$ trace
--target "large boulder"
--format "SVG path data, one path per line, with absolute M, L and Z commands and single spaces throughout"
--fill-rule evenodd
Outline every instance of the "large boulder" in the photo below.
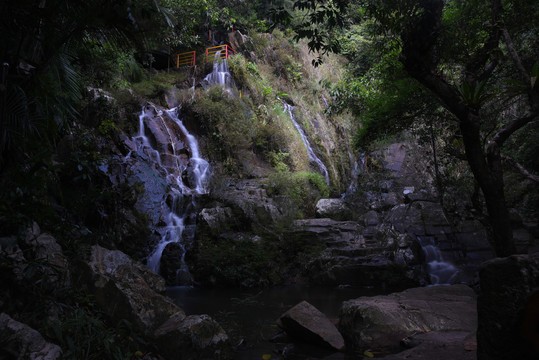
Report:
M 328 346 L 340 351 L 344 350 L 344 339 L 335 326 L 327 317 L 311 304 L 305 301 L 303 301 L 286 312 L 278 319 L 280 324 L 289 336 L 317 345 Z
M 539 358 L 539 334 L 538 330 L 539 318 L 539 253 L 531 255 L 515 255 L 505 258 L 494 259 L 484 263 L 480 269 L 480 293 L 478 299 L 478 360 L 496 360 L 509 359 L 530 360 Z
M 38 224 L 35 221 L 27 231 L 22 245 L 27 249 L 26 253 L 26 257 L 36 261 L 42 262 L 45 266 L 43 271 L 45 272 L 44 277 L 48 285 L 54 288 L 64 287 L 69 285 L 70 277 L 68 266 L 68 262 L 62 251 L 62 247 L 57 242 L 55 238 L 51 235 L 46 233 L 42 233 Z
M 351 220 L 352 216 L 352 212 L 351 211 L 343 199 L 320 199 L 316 205 L 315 211 L 318 218 L 329 218 L 335 220 Z
M 90 260 L 84 267 L 89 284 L 97 302 L 106 314 L 115 320 L 127 319 L 139 327 L 154 330 L 176 312 L 184 313 L 173 302 L 161 294 L 166 290 L 164 280 L 143 265 L 132 260 L 125 254 L 117 250 L 109 250 L 96 245 L 92 247 Z
M 39 332 L 27 325 L 13 319 L 5 313 L 0 313 L 0 341 L 2 348 L 0 351 L 0 358 L 4 359 L 3 355 L 11 354 L 8 358 L 38 360 L 53 360 L 62 358 L 62 353 L 61 348 L 57 345 L 47 342 Z
M 221 327 L 207 315 L 196 315 L 188 316 L 168 298 L 163 295 L 165 288 L 164 280 L 141 264 L 133 261 L 125 254 L 116 250 L 110 250 L 97 246 L 93 246 L 90 259 L 87 264 L 83 266 L 84 272 L 91 291 L 95 296 L 96 302 L 106 314 L 116 321 L 127 319 L 140 331 L 153 333 L 160 352 L 168 359 L 198 359 L 213 358 L 213 354 L 227 347 L 227 336 Z
M 156 339 L 156 343 L 162 354 L 168 359 L 208 359 L 215 358 L 226 359 L 228 355 L 222 345 L 228 342 L 228 337 L 220 325 L 207 315 L 192 315 L 185 317 L 177 313 L 157 329 L 154 333 Z
M 476 311 L 476 299 L 474 291 L 466 285 L 451 285 L 409 289 L 405 291 L 384 296 L 366 297 L 345 301 L 341 307 L 339 328 L 345 339 L 348 347 L 355 349 L 374 347 L 394 347 L 398 345 L 401 339 L 414 334 L 433 331 L 457 331 L 474 332 L 477 326 Z

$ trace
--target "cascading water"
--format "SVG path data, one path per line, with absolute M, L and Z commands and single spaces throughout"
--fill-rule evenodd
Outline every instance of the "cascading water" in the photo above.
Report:
M 228 59 L 221 59 L 221 51 L 215 53 L 212 72 L 207 75 L 202 82 L 203 86 L 206 85 L 212 85 L 217 84 L 222 86 L 226 89 L 230 89 L 234 87 L 234 84 L 232 76 L 229 70 Z
M 324 176 L 327 184 L 329 185 L 330 181 L 329 178 L 329 174 L 327 169 L 323 162 L 318 158 L 311 146 L 307 138 L 305 133 L 296 121 L 293 112 L 293 107 L 288 104 L 283 102 L 283 105 L 294 125 L 297 130 L 298 131 L 307 150 L 308 156 L 310 162 L 314 162 L 318 167 Z
M 423 250 L 425 257 L 425 262 L 427 265 L 427 271 L 430 277 L 431 284 L 434 285 L 451 284 L 458 274 L 458 269 L 451 263 L 444 261 L 440 248 L 435 243 L 435 239 L 430 236 L 418 236 L 417 239 Z
M 208 162 L 200 157 L 198 143 L 195 137 L 190 134 L 178 116 L 179 109 L 175 108 L 165 111 L 157 110 L 153 105 L 146 105 L 139 116 L 139 133 L 133 139 L 137 145 L 137 152 L 143 156 L 147 157 L 153 167 L 166 181 L 168 185 L 168 191 L 165 195 L 161 204 L 161 218 L 167 224 L 160 230 L 162 237 L 158 244 L 148 258 L 147 265 L 153 272 L 159 272 L 161 258 L 165 247 L 171 243 L 177 243 L 182 249 L 181 263 L 178 272 L 183 272 L 185 278 L 190 276 L 184 261 L 185 253 L 184 241 L 191 240 L 186 238 L 193 235 L 193 232 L 186 232 L 186 222 L 194 223 L 195 196 L 206 193 L 210 174 L 210 168 Z M 148 128 L 149 133 L 145 134 Z

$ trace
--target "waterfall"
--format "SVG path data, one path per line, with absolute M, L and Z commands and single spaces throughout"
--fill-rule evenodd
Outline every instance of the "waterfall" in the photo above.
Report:
M 185 252 L 185 242 L 189 236 L 193 237 L 193 232 L 185 232 L 187 222 L 194 222 L 195 196 L 207 193 L 210 174 L 210 167 L 208 162 L 201 157 L 197 140 L 187 129 L 178 116 L 179 108 L 174 108 L 166 111 L 158 110 L 152 105 L 146 105 L 139 116 L 139 131 L 137 136 L 133 137 L 133 141 L 137 144 L 137 152 L 142 156 L 146 155 L 154 169 L 165 179 L 168 185 L 168 189 L 161 204 L 161 218 L 167 224 L 162 228 L 161 239 L 148 258 L 147 265 L 154 272 L 159 273 L 162 253 L 166 246 L 171 243 L 178 243 L 182 252 L 180 268 L 176 271 L 188 272 L 184 262 Z
M 215 85 L 215 84 L 223 86 L 226 89 L 230 89 L 234 87 L 234 83 L 231 74 L 229 70 L 228 59 L 221 59 L 221 51 L 217 51 L 215 55 L 212 72 L 207 75 L 202 82 L 202 84 L 205 88 L 209 85 Z
M 444 261 L 441 251 L 435 243 L 435 239 L 430 236 L 417 236 L 417 239 L 421 246 L 425 256 L 425 262 L 427 265 L 427 271 L 430 277 L 431 284 L 434 285 L 451 284 L 458 274 L 458 269 L 451 263 Z
M 321 160 L 317 157 L 308 140 L 305 133 L 296 121 L 293 112 L 293 107 L 287 103 L 283 103 L 285 110 L 288 112 L 289 116 L 300 135 L 305 146 L 307 150 L 308 156 L 310 162 L 314 162 L 318 167 L 325 178 L 327 184 L 329 185 L 330 183 L 328 170 Z

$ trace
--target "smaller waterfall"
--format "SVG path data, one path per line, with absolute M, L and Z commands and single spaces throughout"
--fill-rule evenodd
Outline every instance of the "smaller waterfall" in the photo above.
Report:
M 425 262 L 427 265 L 427 271 L 430 277 L 431 284 L 434 285 L 451 284 L 458 274 L 459 270 L 452 264 L 443 260 L 443 257 L 441 251 L 438 246 L 436 246 L 434 238 L 429 236 L 417 236 L 417 239 L 421 246 L 425 255 Z
M 210 174 L 210 167 L 208 162 L 201 157 L 197 140 L 186 128 L 178 116 L 179 109 L 175 108 L 164 111 L 158 110 L 153 106 L 149 105 L 144 107 L 139 117 L 139 133 L 133 139 L 137 145 L 137 153 L 143 157 L 148 158 L 150 163 L 167 182 L 168 186 L 168 191 L 164 196 L 161 206 L 161 217 L 166 224 L 160 231 L 162 238 L 148 258 L 147 265 L 154 272 L 159 273 L 162 254 L 167 245 L 171 243 L 178 243 L 182 251 L 180 268 L 176 270 L 189 273 L 184 261 L 185 253 L 184 241 L 194 232 L 186 232 L 186 222 L 194 222 L 195 195 L 207 193 Z M 151 133 L 146 134 L 147 127 Z
M 293 114 L 293 107 L 288 104 L 283 102 L 283 105 L 294 125 L 300 135 L 305 146 L 307 150 L 308 156 L 310 162 L 314 162 L 318 167 L 324 176 L 327 184 L 329 185 L 330 183 L 328 170 L 324 164 L 317 156 L 311 146 L 309 142 L 305 133 L 298 123 L 297 123 Z
M 213 85 L 217 84 L 222 86 L 226 89 L 230 89 L 234 87 L 234 84 L 232 76 L 229 70 L 228 59 L 221 59 L 221 50 L 215 54 L 212 72 L 207 75 L 202 82 L 203 86 L 206 85 Z

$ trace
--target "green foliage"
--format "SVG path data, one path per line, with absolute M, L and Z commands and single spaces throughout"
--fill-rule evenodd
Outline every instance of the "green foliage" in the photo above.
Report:
M 206 97 L 202 97 L 194 102 L 187 111 L 192 113 L 197 122 L 201 128 L 209 137 L 211 144 L 208 149 L 211 158 L 222 160 L 233 157 L 242 149 L 248 148 L 251 146 L 254 133 L 253 123 L 247 112 L 244 104 L 241 100 L 230 97 L 221 87 L 217 86 L 210 89 Z
M 315 213 L 315 207 L 318 200 L 329 196 L 329 188 L 323 176 L 317 173 L 309 172 L 300 172 L 296 173 L 284 172 L 273 173 L 268 179 L 267 190 L 269 196 L 280 195 L 285 195 L 291 198 L 294 207 L 298 210 L 297 217 L 313 217 Z
M 407 77 L 403 70 L 402 66 L 398 61 L 398 50 L 394 50 L 384 54 L 379 62 L 372 65 L 363 76 L 358 77 L 351 75 L 343 81 L 336 84 L 331 91 L 333 102 L 328 110 L 329 114 L 338 113 L 346 109 L 351 110 L 358 120 L 359 128 L 355 138 L 356 147 L 366 148 L 370 142 L 378 138 L 395 134 L 410 126 L 418 112 L 428 101 L 417 82 Z
M 289 167 L 287 163 L 286 162 L 290 155 L 289 153 L 285 153 L 280 151 L 278 153 L 274 153 L 274 152 L 270 153 L 270 154 L 272 158 L 272 164 L 275 169 L 280 173 L 287 172 L 289 171 Z

